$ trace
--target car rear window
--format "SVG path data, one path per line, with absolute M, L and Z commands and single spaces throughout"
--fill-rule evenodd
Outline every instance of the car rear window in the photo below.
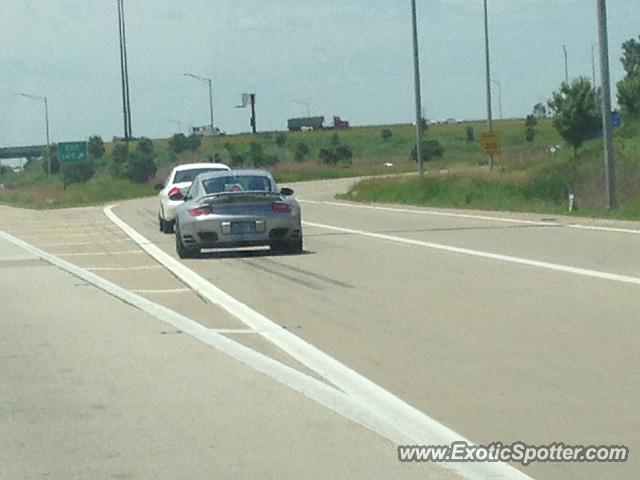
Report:
M 269 177 L 257 175 L 243 175 L 239 176 L 231 175 L 229 176 L 212 178 L 204 181 L 203 185 L 206 193 L 209 194 L 229 192 L 254 191 L 261 191 L 272 192 L 272 183 Z
M 196 168 L 198 169 L 181 170 L 176 172 L 174 178 L 173 183 L 181 183 L 192 182 L 198 174 L 208 172 L 220 171 L 224 171 L 226 169 L 216 168 Z

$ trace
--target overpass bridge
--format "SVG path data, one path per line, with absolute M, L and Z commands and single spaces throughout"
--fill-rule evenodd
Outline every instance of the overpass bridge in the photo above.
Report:
M 45 145 L 41 145 L 37 146 L 27 146 L 5 147 L 0 147 L 0 159 L 28 158 L 40 157 L 44 154 L 46 147 Z

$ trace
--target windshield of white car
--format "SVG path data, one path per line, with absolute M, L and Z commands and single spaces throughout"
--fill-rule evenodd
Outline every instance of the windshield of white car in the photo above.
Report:
M 223 171 L 225 169 L 215 168 L 195 168 L 197 169 L 182 170 L 176 171 L 173 182 L 174 184 L 178 183 L 182 183 L 193 182 L 196 176 L 202 173 L 219 171 Z
M 273 192 L 271 178 L 260 175 L 229 175 L 231 176 L 217 177 L 209 179 L 203 181 L 204 190 L 208 194 L 212 194 L 230 192 L 244 192 L 248 191 Z

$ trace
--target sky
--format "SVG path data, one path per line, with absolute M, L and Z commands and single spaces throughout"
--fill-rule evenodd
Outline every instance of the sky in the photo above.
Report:
M 216 126 L 229 133 L 249 131 L 249 111 L 236 108 L 243 92 L 256 92 L 258 130 L 285 130 L 288 117 L 306 116 L 308 102 L 311 115 L 340 116 L 358 126 L 413 122 L 414 117 L 410 0 L 125 0 L 133 129 L 134 136 L 167 137 L 179 130 L 210 123 L 207 86 L 182 75 L 185 71 L 214 79 L 214 113 Z M 48 96 L 52 142 L 81 140 L 98 133 L 106 140 L 123 134 L 116 0 L 2 0 L 0 56 L 0 146 L 42 144 L 45 137 L 43 105 L 14 94 L 20 92 Z M 504 117 L 524 117 L 537 102 L 545 102 L 565 77 L 562 45 L 567 45 L 570 77 L 592 75 L 591 46 L 598 41 L 596 0 L 489 0 L 492 76 L 500 82 Z M 417 0 L 424 113 L 428 119 L 486 119 L 483 0 Z M 640 35 L 640 0 L 609 0 L 609 14 L 611 73 L 614 84 L 624 76 L 620 62 L 622 42 Z M 494 85 L 494 116 L 499 117 L 497 90 Z

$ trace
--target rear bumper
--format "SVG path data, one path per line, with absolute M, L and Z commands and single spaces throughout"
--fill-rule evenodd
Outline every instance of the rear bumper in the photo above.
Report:
M 283 219 L 271 218 L 225 218 L 212 220 L 206 219 L 199 221 L 192 221 L 179 225 L 179 234 L 184 245 L 190 248 L 232 248 L 243 247 L 266 246 L 276 243 L 295 243 L 302 237 L 302 230 L 300 216 Z M 230 223 L 235 221 L 248 222 L 256 222 L 257 231 L 249 233 L 231 233 Z

